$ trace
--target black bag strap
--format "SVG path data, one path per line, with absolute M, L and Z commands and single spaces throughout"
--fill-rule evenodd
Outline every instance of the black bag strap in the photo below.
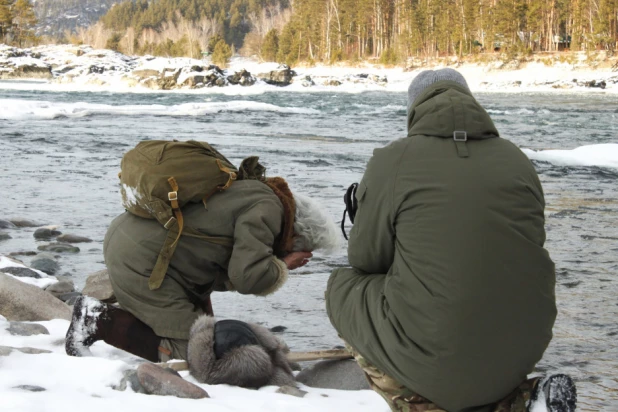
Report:
M 344 236 L 347 241 L 348 237 L 345 231 L 345 227 L 346 212 L 351 222 L 353 225 L 358 205 L 357 206 L 356 193 L 358 187 L 358 183 L 352 183 L 347 190 L 344 196 L 344 202 L 346 207 L 343 213 L 343 217 L 341 223 L 341 229 Z

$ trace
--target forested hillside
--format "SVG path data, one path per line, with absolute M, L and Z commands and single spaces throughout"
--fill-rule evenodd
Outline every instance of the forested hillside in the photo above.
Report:
M 538 51 L 577 50 L 615 50 L 618 36 L 618 0 L 292 0 L 130 0 L 115 6 L 101 19 L 105 29 L 116 36 L 116 45 L 127 52 L 153 51 L 152 45 L 162 42 L 177 42 L 183 39 L 187 52 L 207 48 L 208 38 L 219 33 L 229 45 L 244 49 L 249 54 L 257 53 L 264 58 L 292 63 L 299 61 L 325 61 L 379 59 L 385 63 L 399 63 L 412 56 L 466 55 L 499 49 L 503 52 L 524 54 Z
M 34 9 L 38 22 L 36 30 L 38 35 L 47 36 L 57 39 L 63 39 L 67 32 L 75 32 L 80 27 L 84 28 L 96 23 L 101 16 L 108 12 L 112 4 L 119 2 L 119 0 L 37 0 L 34 4 Z

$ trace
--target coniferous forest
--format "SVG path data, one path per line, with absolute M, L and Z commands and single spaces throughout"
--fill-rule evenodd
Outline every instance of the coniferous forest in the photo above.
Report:
M 94 25 L 87 29 L 79 28 L 61 40 L 115 49 L 129 54 L 146 54 L 199 57 L 203 52 L 213 52 L 217 43 L 222 40 L 229 49 L 224 50 L 226 55 L 235 52 L 290 64 L 298 62 L 326 62 L 372 60 L 390 64 L 401 63 L 412 57 L 466 56 L 499 50 L 504 53 L 523 55 L 546 51 L 592 51 L 605 50 L 612 53 L 616 50 L 618 37 L 618 0 L 127 0 L 116 4 Z M 11 31 L 15 34 L 23 24 L 17 24 L 2 13 L 27 0 L 0 0 L 0 36 Z
M 130 0 L 113 7 L 101 20 L 106 27 L 124 36 L 127 30 L 133 30 L 139 47 L 139 37 L 150 30 L 161 31 L 167 26 L 181 22 L 193 26 L 208 26 L 211 31 L 204 36 L 220 34 L 226 42 L 236 48 L 259 54 L 264 58 L 292 63 L 298 61 L 325 61 L 377 59 L 385 63 L 395 63 L 412 56 L 465 55 L 497 49 L 519 53 L 566 50 L 615 50 L 618 37 L 618 0 L 292 0 L 136 0 Z M 185 39 L 190 43 L 200 39 Z

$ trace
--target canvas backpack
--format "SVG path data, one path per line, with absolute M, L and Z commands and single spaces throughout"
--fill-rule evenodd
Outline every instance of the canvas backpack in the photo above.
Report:
M 127 211 L 143 218 L 155 219 L 168 230 L 166 238 L 149 280 L 149 289 L 154 290 L 161 286 L 176 247 L 181 235 L 196 237 L 212 243 L 231 247 L 233 242 L 232 238 L 208 236 L 190 227 L 185 227 L 181 208 L 191 202 L 206 202 L 209 197 L 228 188 L 238 177 L 238 170 L 220 153 L 207 143 L 190 140 L 185 142 L 175 141 L 152 140 L 139 142 L 136 147 L 130 150 L 122 157 L 120 175 L 122 202 Z

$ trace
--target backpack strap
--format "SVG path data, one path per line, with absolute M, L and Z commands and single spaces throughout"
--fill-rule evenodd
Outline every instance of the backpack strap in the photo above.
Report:
M 177 245 L 177 241 L 180 235 L 177 226 L 177 222 L 172 226 L 168 231 L 165 241 L 157 259 L 156 263 L 149 278 L 149 290 L 157 290 L 161 285 L 165 277 L 168 268 Z M 203 233 L 190 227 L 185 227 L 181 235 L 200 239 L 210 243 L 226 247 L 233 247 L 233 239 L 226 237 L 210 236 Z
M 209 236 L 202 233 L 189 227 L 184 228 L 184 219 L 178 203 L 178 185 L 173 176 L 168 179 L 172 191 L 167 194 L 175 217 L 171 217 L 164 226 L 168 231 L 165 241 L 157 259 L 156 263 L 149 278 L 149 290 L 157 290 L 161 285 L 163 281 L 179 240 L 182 235 L 198 238 L 212 243 L 224 246 L 233 246 L 233 240 L 229 238 Z

